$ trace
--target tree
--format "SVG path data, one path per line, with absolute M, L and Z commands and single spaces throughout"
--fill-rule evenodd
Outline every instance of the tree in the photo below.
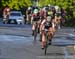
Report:
M 66 8 L 70 7 L 68 8 L 73 8 L 75 5 L 75 0 L 43 0 L 45 1 L 41 0 L 39 2 L 40 6 L 45 6 L 49 4 L 52 5 L 57 5 L 62 7 L 66 9 Z
M 26 6 L 31 6 L 32 4 L 30 0 L 1 0 L 2 4 L 2 6 L 8 6 L 12 9 L 19 9 Z

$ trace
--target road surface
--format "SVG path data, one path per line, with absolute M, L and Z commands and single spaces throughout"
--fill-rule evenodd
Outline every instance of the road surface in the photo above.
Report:
M 39 41 L 39 36 L 38 34 L 37 40 L 35 43 L 31 34 L 32 33 L 31 30 L 31 26 L 29 25 L 24 25 L 24 27 L 20 26 L 20 28 L 18 24 L 18 26 L 14 25 L 10 26 L 11 25 L 6 26 L 8 25 L 4 26 L 4 25 L 0 27 L 0 59 L 75 59 L 75 52 L 74 48 L 75 40 L 75 36 L 74 29 L 72 28 L 66 28 L 58 30 L 57 31 L 55 34 L 55 35 L 52 41 L 52 45 L 49 46 L 47 51 L 47 55 L 44 55 L 44 50 L 41 49 L 41 43 Z M 13 27 L 14 26 L 16 27 Z

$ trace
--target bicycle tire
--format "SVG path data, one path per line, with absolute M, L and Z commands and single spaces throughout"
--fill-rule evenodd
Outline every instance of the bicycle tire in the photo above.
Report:
M 46 44 L 44 50 L 45 48 L 45 53 L 44 51 L 45 55 L 47 54 L 48 42 L 48 37 L 46 33 Z
M 44 49 L 45 49 L 45 56 L 47 53 L 47 48 L 48 46 L 47 41 Z

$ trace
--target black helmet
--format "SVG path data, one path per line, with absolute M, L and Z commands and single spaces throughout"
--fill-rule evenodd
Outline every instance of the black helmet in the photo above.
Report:
M 59 17 L 61 15 L 59 13 L 55 13 L 55 16 Z

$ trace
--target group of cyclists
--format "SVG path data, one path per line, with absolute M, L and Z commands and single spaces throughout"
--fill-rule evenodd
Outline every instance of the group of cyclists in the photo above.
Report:
M 35 34 L 34 34 L 36 27 L 38 31 L 37 31 L 40 35 L 41 47 L 43 50 L 46 44 L 46 31 L 48 31 L 48 32 L 47 36 L 48 34 L 49 43 L 47 43 L 51 45 L 52 39 L 54 35 L 57 28 L 61 29 L 59 28 L 61 27 L 60 24 L 64 22 L 61 22 L 65 20 L 62 15 L 63 14 L 65 13 L 62 13 L 60 8 L 56 6 L 54 7 L 55 6 L 50 6 L 48 7 L 46 9 L 46 7 L 38 9 L 36 8 L 35 7 L 31 13 L 30 11 L 31 15 L 30 14 L 28 15 L 32 18 L 31 19 L 29 18 L 28 22 L 29 20 L 32 24 L 32 33 L 33 37 Z M 56 7 L 57 7 L 57 8 L 56 9 Z M 27 17 L 27 19 L 28 19 L 28 18 Z
M 57 28 L 60 29 L 61 27 L 61 23 L 62 25 L 65 21 L 65 17 L 64 19 L 65 15 L 65 13 L 63 9 L 61 10 L 62 9 L 58 6 L 49 6 L 45 7 L 37 8 L 39 7 L 32 7 L 34 8 L 28 7 L 28 9 L 26 11 L 26 21 L 28 24 L 32 24 L 32 33 L 33 37 L 35 34 L 35 30 L 37 30 L 36 33 L 37 31 L 40 35 L 41 46 L 43 50 L 44 48 L 44 47 L 46 44 L 46 31 L 48 31 L 48 34 L 49 44 L 51 44 L 52 40 L 53 37 Z M 4 9 L 3 13 L 4 19 L 7 17 L 7 12 L 9 15 L 10 9 L 8 7 Z M 4 22 L 6 21 L 5 19 Z

